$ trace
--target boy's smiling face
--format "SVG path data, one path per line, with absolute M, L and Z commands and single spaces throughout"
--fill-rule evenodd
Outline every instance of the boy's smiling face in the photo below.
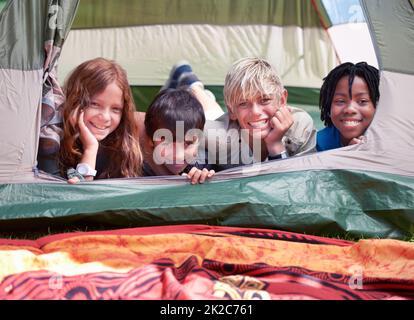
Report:
M 363 78 L 356 76 L 352 86 L 352 98 L 349 94 L 349 77 L 347 76 L 341 78 L 337 85 L 331 107 L 331 121 L 341 134 L 341 141 L 343 145 L 348 145 L 353 138 L 357 138 L 364 134 L 364 133 L 371 123 L 375 113 L 375 107 L 370 97 L 369 90 L 367 84 Z
M 265 139 L 272 129 L 271 120 L 279 108 L 286 105 L 287 96 L 287 92 L 285 89 L 281 95 L 280 100 L 275 94 L 264 94 L 262 95 L 258 94 L 251 98 L 242 99 L 231 108 L 231 114 L 232 120 L 237 120 L 241 128 L 248 130 L 251 137 L 262 140 Z
M 176 175 L 182 172 L 194 159 L 197 155 L 199 142 L 197 141 L 173 142 L 169 142 L 165 141 L 154 141 L 154 150 L 156 150 L 156 154 L 153 155 L 156 156 L 160 159 L 155 159 L 157 164 L 165 167 L 171 174 Z

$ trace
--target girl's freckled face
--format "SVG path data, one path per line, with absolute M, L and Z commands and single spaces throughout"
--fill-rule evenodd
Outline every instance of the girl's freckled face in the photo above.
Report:
M 114 82 L 107 86 L 104 91 L 93 96 L 89 105 L 85 110 L 84 119 L 85 124 L 95 137 L 99 141 L 103 140 L 110 134 L 117 129 L 121 121 L 123 110 L 123 94 L 121 88 Z

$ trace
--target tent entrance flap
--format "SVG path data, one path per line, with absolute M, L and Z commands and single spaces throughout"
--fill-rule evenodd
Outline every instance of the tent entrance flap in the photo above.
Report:
M 113 227 L 206 223 L 214 225 L 231 226 L 262 227 L 317 234 L 350 234 L 360 237 L 377 237 L 406 238 L 414 235 L 414 213 L 412 203 L 414 196 L 414 179 L 397 175 L 377 173 L 340 170 L 331 171 L 323 170 L 277 173 L 241 178 L 221 179 L 195 187 L 178 178 L 169 181 L 144 179 L 111 180 L 74 186 L 63 183 L 56 183 L 0 185 L 0 228 L 22 228 L 44 227 L 51 223 L 60 224 L 79 222 L 102 224 Z

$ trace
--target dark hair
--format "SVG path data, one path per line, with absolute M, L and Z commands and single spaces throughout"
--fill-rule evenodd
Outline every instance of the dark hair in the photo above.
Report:
M 321 111 L 321 119 L 325 125 L 330 127 L 333 126 L 330 116 L 330 111 L 337 84 L 343 76 L 349 76 L 349 95 L 352 96 L 352 86 L 356 75 L 357 76 L 364 79 L 368 87 L 370 96 L 375 108 L 380 98 L 379 86 L 380 78 L 378 69 L 369 65 L 365 62 L 361 62 L 356 64 L 349 63 L 344 63 L 338 66 L 334 69 L 324 78 L 324 82 L 321 88 L 320 92 L 319 107 Z
M 175 141 L 176 136 L 176 121 L 184 121 L 184 135 L 191 129 L 198 129 L 203 130 L 205 122 L 205 117 L 203 108 L 200 102 L 190 93 L 184 90 L 176 89 L 168 89 L 160 92 L 155 98 L 147 110 L 145 118 L 145 128 L 147 136 L 151 139 L 153 139 L 154 133 L 159 129 L 166 129 L 172 132 Z

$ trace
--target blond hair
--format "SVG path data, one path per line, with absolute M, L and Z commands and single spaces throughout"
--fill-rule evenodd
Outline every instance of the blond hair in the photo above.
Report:
M 240 59 L 233 64 L 226 76 L 224 87 L 224 97 L 226 106 L 232 110 L 241 101 L 255 97 L 274 96 L 279 100 L 284 89 L 276 70 L 270 63 L 263 59 L 254 57 L 250 57 Z

